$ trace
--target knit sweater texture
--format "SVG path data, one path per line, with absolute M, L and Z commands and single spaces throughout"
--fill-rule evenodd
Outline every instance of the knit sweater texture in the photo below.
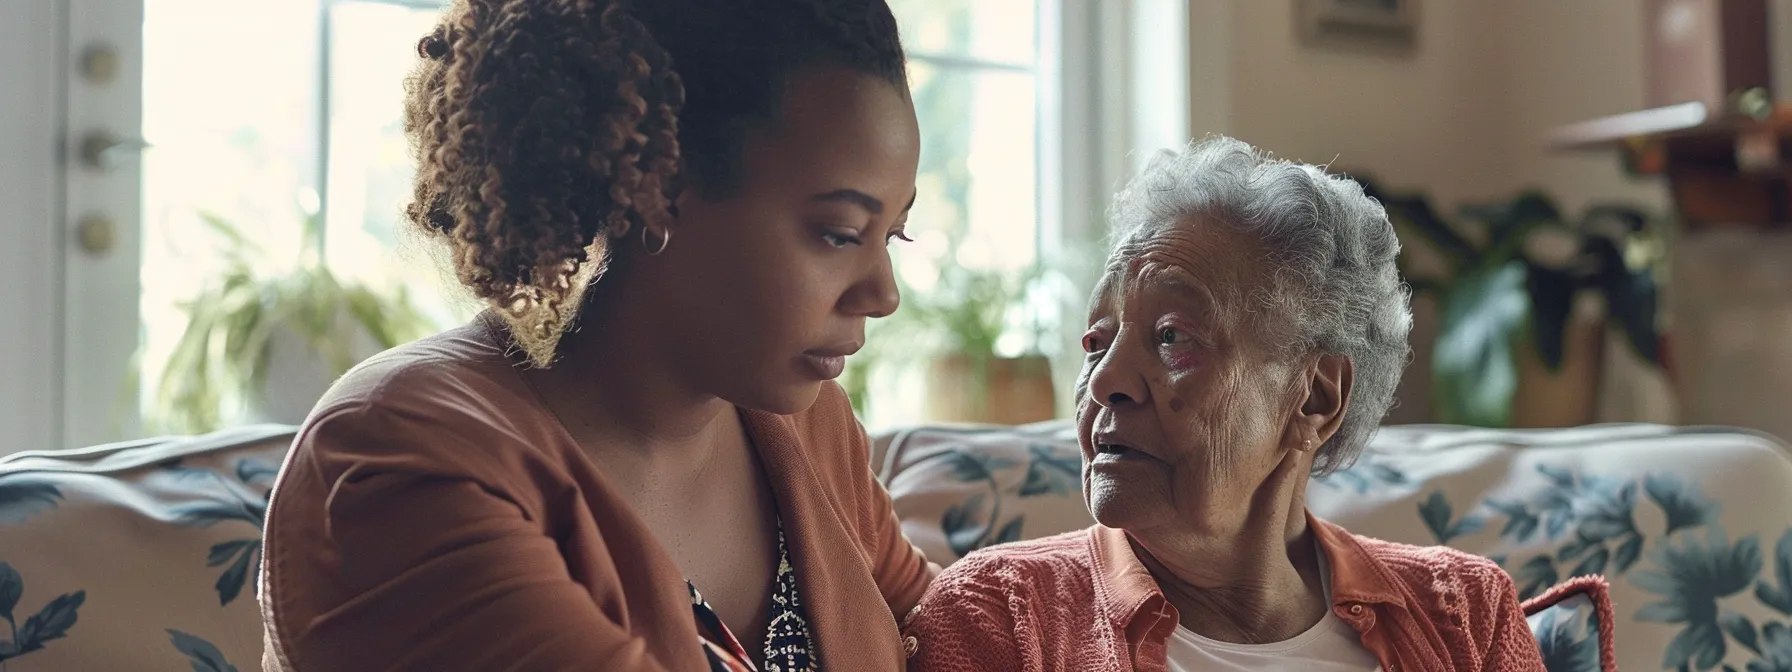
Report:
M 1163 672 L 1166 668 L 1166 643 L 1181 618 L 1131 548 L 1124 531 L 1097 525 L 1089 529 L 977 551 L 946 569 L 906 621 L 905 630 L 917 645 L 908 669 L 927 672 L 987 672 L 1067 670 Z M 1309 527 L 1330 561 L 1333 611 L 1359 633 L 1362 642 L 1388 672 L 1544 672 L 1544 664 L 1511 578 L 1493 561 L 1445 547 L 1416 547 L 1358 536 L 1308 514 Z M 1578 584 L 1609 614 L 1604 583 L 1595 579 Z

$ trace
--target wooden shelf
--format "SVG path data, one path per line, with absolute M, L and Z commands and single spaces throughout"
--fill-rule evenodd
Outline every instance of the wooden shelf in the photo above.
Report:
M 1549 136 L 1550 147 L 1563 151 L 1618 150 L 1627 170 L 1634 174 L 1666 176 L 1682 225 L 1691 229 L 1719 227 L 1784 228 L 1792 224 L 1792 106 L 1780 105 L 1758 118 L 1722 113 L 1702 103 L 1687 103 L 1595 119 L 1562 127 Z

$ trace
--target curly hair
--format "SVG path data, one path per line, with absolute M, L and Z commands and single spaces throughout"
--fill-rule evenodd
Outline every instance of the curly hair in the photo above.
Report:
M 841 66 L 885 80 L 906 93 L 905 62 L 894 18 L 885 0 L 455 0 L 436 27 L 417 44 L 420 63 L 407 82 L 405 126 L 418 162 L 413 199 L 404 212 L 413 224 L 447 241 L 458 280 L 506 319 L 512 338 L 536 366 L 548 366 L 588 287 L 612 254 L 610 241 L 666 225 L 680 191 L 690 186 L 706 196 L 723 196 L 737 186 L 742 141 L 748 129 L 773 122 L 790 78 L 804 67 Z
M 1349 357 L 1355 373 L 1350 399 L 1338 430 L 1316 453 L 1312 471 L 1319 476 L 1349 466 L 1369 441 L 1389 409 L 1410 352 L 1408 338 L 1411 327 L 1410 290 L 1400 279 L 1395 262 L 1402 248 L 1382 205 L 1366 195 L 1358 182 L 1325 173 L 1320 167 L 1276 159 L 1239 140 L 1215 135 L 1174 150 L 1162 150 L 1114 199 L 1112 216 L 1117 255 L 1129 254 L 1126 242 L 1164 227 L 1204 225 L 1189 215 L 1204 215 L 1260 240 L 1270 252 L 1264 259 L 1271 285 L 1254 299 L 1274 323 L 1284 350 L 1291 353 L 1319 352 Z

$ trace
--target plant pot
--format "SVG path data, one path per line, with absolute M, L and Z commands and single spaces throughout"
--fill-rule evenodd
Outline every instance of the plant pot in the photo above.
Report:
M 1596 419 L 1606 336 L 1606 321 L 1599 307 L 1580 300 L 1572 314 L 1564 331 L 1563 358 L 1559 370 L 1549 371 L 1536 348 L 1535 336 L 1527 331 L 1522 338 L 1516 339 L 1514 357 L 1518 373 L 1511 411 L 1511 426 L 1519 428 L 1571 427 L 1593 423 Z
M 322 396 L 339 377 L 325 355 L 314 349 L 305 337 L 287 325 L 279 325 L 270 336 L 265 383 L 230 424 L 266 423 L 301 424 Z M 335 330 L 349 345 L 348 352 L 353 362 L 359 362 L 379 352 L 381 348 L 369 334 L 345 312 L 338 320 Z
M 925 415 L 927 421 L 1015 425 L 1052 419 L 1055 415 L 1055 399 L 1049 359 L 1038 354 L 1013 358 L 994 357 L 982 361 L 987 369 L 979 371 L 975 359 L 962 355 L 950 355 L 931 360 L 927 372 Z

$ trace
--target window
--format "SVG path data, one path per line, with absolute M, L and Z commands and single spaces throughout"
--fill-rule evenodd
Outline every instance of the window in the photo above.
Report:
M 405 285 L 440 325 L 467 318 L 474 307 L 446 299 L 443 277 L 428 248 L 410 241 L 399 210 L 409 197 L 413 166 L 401 125 L 403 80 L 415 62 L 414 43 L 433 23 L 441 6 L 433 0 L 287 0 L 247 3 L 234 0 L 145 0 L 144 136 L 155 149 L 144 156 L 142 400 L 155 400 L 154 379 L 186 324 L 180 306 L 214 271 L 218 240 L 204 218 L 227 220 L 270 251 L 297 249 L 301 224 L 314 216 L 323 222 L 325 262 L 340 275 L 382 286 Z M 1085 205 L 1042 201 L 1042 192 L 1056 199 L 1067 178 L 1051 167 L 1067 164 L 1053 149 L 1062 134 L 1065 67 L 1073 67 L 1061 44 L 1055 17 L 1072 4 L 1097 12 L 1089 0 L 891 0 L 909 53 L 911 83 L 923 138 L 917 202 L 911 217 L 917 242 L 898 247 L 896 265 L 901 280 L 913 291 L 928 292 L 945 266 L 1011 271 L 1030 266 L 1064 229 L 1052 214 Z M 876 426 L 914 420 L 914 408 L 886 407 Z

